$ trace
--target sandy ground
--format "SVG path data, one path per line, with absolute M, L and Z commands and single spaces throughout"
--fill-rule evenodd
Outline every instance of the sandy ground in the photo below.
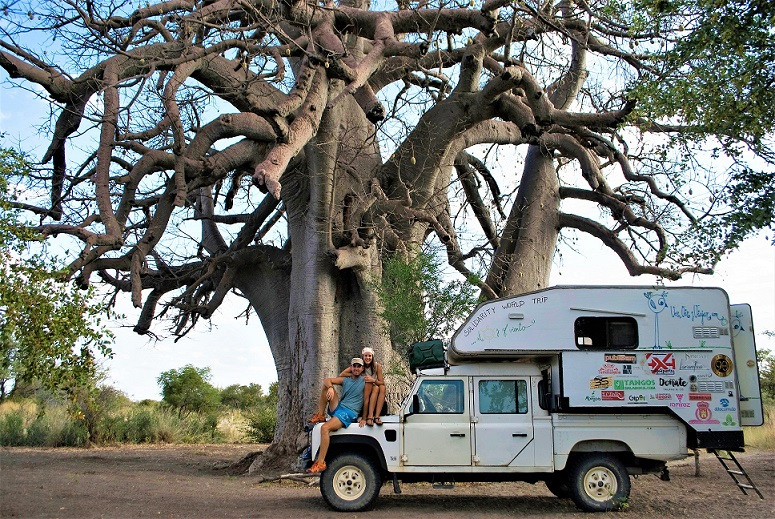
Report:
M 260 482 L 254 477 L 229 475 L 221 468 L 262 447 L 255 445 L 170 445 L 71 449 L 3 448 L 0 452 L 0 517 L 119 518 L 150 517 L 206 518 L 225 517 L 289 518 L 346 517 L 361 515 L 336 513 L 327 509 L 316 487 L 293 481 Z M 694 477 L 694 464 L 692 459 L 671 465 L 671 482 L 662 482 L 654 474 L 633 479 L 629 507 L 619 514 L 629 517 L 758 518 L 775 518 L 775 451 L 751 451 L 738 457 L 765 496 L 765 500 L 741 494 L 713 456 L 703 454 L 701 463 L 702 477 Z M 569 500 L 553 497 L 542 484 L 510 483 L 459 484 L 452 490 L 433 489 L 429 484 L 402 485 L 402 495 L 394 495 L 390 483 L 384 486 L 373 514 L 389 517 L 433 517 L 510 516 L 550 518 L 592 516 L 579 512 Z

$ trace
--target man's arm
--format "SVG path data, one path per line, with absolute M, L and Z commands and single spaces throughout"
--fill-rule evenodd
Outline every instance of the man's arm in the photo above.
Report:
M 334 384 L 335 385 L 342 385 L 343 383 L 344 377 L 340 376 L 339 377 L 329 378 L 324 379 L 324 380 L 323 384 L 325 388 L 332 388 Z

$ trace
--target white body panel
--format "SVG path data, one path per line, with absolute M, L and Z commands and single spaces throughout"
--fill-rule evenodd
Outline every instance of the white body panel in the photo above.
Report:
M 647 414 L 643 415 L 592 415 L 556 414 L 554 418 L 554 450 L 555 466 L 557 470 L 563 469 L 571 451 L 581 452 L 586 451 L 608 451 L 617 443 L 638 457 L 653 460 L 667 461 L 687 457 L 687 440 L 685 426 L 674 418 L 664 415 Z
M 743 426 L 761 426 L 764 422 L 764 418 L 758 368 L 756 357 L 755 337 L 751 307 L 745 303 L 731 306 L 732 317 L 731 330 L 736 364 L 735 369 L 739 387 L 739 409 L 740 421 Z M 734 407 L 734 402 L 728 401 L 728 407 Z

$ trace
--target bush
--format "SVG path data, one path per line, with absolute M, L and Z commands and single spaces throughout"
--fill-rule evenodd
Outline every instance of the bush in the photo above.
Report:
M 103 416 L 98 425 L 99 434 L 101 443 L 120 443 L 126 441 L 126 425 L 128 418 L 122 415 L 116 416 Z
M 19 411 L 11 411 L 0 416 L 0 446 L 18 446 L 25 445 L 26 437 L 24 423 L 24 418 Z
M 191 365 L 187 365 L 177 370 L 173 369 L 162 373 L 157 380 L 162 390 L 163 400 L 166 404 L 177 410 L 179 415 L 195 412 L 209 413 L 217 409 L 220 403 L 220 392 L 208 382 L 210 375 L 210 368 L 197 368 Z
M 56 442 L 51 438 L 53 438 L 51 421 L 45 415 L 41 415 L 33 422 L 28 426 L 24 445 L 36 447 L 51 446 L 55 446 Z
M 74 420 L 68 422 L 63 428 L 59 430 L 59 433 L 55 440 L 54 446 L 59 447 L 82 447 L 86 445 L 89 438 L 89 433 L 84 423 L 80 420 L 76 421 Z
M 269 443 L 273 440 L 277 422 L 277 415 L 276 408 L 268 405 L 259 408 L 253 412 L 245 415 L 248 425 L 246 435 L 253 441 L 260 443 Z
M 126 441 L 130 443 L 155 443 L 158 439 L 158 427 L 159 421 L 157 416 L 152 410 L 142 409 L 132 413 L 128 416 L 124 433 Z

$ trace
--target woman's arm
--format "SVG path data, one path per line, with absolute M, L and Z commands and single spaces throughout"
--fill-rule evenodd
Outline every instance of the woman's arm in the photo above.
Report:
M 352 370 L 349 366 L 343 370 L 339 375 L 339 378 L 348 378 L 352 376 Z
M 381 386 L 385 385 L 385 383 L 383 373 L 382 366 L 380 363 L 374 362 L 375 366 L 374 373 L 375 371 L 376 384 L 377 386 Z

